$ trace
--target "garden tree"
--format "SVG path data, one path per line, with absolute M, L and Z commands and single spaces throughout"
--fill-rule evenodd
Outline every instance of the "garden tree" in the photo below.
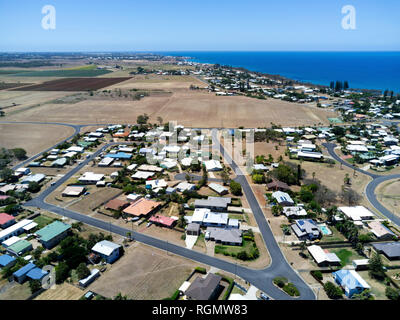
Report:
M 41 186 L 35 181 L 31 181 L 30 183 L 29 181 L 28 187 L 28 191 L 32 192 L 33 193 L 39 192 L 41 188 Z
M 224 185 L 227 185 L 229 183 L 230 179 L 228 172 L 225 170 L 223 170 L 220 175 Z
M 400 290 L 390 287 L 386 287 L 385 292 L 386 296 L 391 300 L 398 301 L 400 300 Z
M 88 254 L 88 250 L 81 244 L 84 244 L 84 240 L 78 236 L 74 235 L 66 238 L 60 242 L 59 251 L 61 257 L 68 267 L 70 269 L 75 269 L 82 262 L 86 261 L 86 255 Z
M 369 260 L 369 274 L 370 276 L 379 280 L 383 280 L 385 277 L 384 267 L 380 256 L 378 253 L 375 253 Z
M 13 176 L 13 170 L 9 169 L 10 168 L 6 168 L 0 171 L 0 179 L 5 181 L 7 182 L 11 180 Z
M 35 260 L 38 260 L 39 259 L 41 255 L 44 250 L 44 248 L 40 246 L 38 247 L 34 250 L 32 254 Z
M 343 127 L 338 126 L 334 126 L 332 129 L 332 133 L 335 134 L 336 137 L 341 137 L 345 136 L 346 132 L 346 129 Z
M 29 282 L 29 286 L 32 294 L 33 294 L 40 290 L 42 287 L 41 281 L 37 280 L 30 280 Z
M 274 205 L 272 208 L 272 212 L 274 216 L 278 216 L 282 213 L 283 207 L 280 205 Z
M 306 250 L 307 246 L 307 245 L 306 241 L 302 241 L 304 242 L 301 242 L 300 247 L 301 251 L 304 252 Z
M 13 215 L 17 214 L 21 209 L 21 207 L 19 205 L 15 204 L 9 204 L 11 205 L 7 205 L 4 209 L 4 212 L 8 214 Z
M 263 155 L 257 155 L 255 158 L 255 163 L 258 164 L 262 164 L 266 162 L 265 156 Z
M 370 300 L 372 298 L 371 293 L 372 292 L 368 289 L 365 290 L 358 294 L 354 294 L 352 297 L 353 300 Z
M 79 279 L 82 279 L 88 277 L 90 275 L 90 271 L 87 266 L 86 263 L 82 262 L 83 263 L 80 263 L 76 269 L 76 272 Z
M 289 165 L 287 164 L 281 164 L 271 172 L 271 175 L 278 180 L 279 180 L 288 184 L 288 185 L 292 185 L 297 184 L 299 180 L 298 177 L 299 172 L 298 171 L 299 168 L 297 168 L 297 171 Z
M 59 284 L 63 283 L 68 277 L 69 275 L 69 270 L 70 270 L 68 266 L 65 262 L 60 262 L 55 268 L 56 279 L 56 283 Z
M 159 117 L 158 115 L 157 120 L 161 126 L 162 122 L 163 124 L 163 119 L 160 115 Z
M 344 184 L 346 185 L 350 185 L 350 178 L 348 173 L 346 173 L 344 179 Z
M 179 220 L 178 218 L 177 226 L 181 228 L 184 228 L 186 224 L 186 222 L 184 218 L 184 215 L 179 215 Z
M 137 123 L 141 125 L 147 124 L 147 122 L 149 118 L 149 117 L 146 113 L 142 115 L 139 115 L 137 118 Z
M 231 180 L 230 185 L 230 190 L 233 195 L 238 196 L 242 195 L 242 189 L 241 184 L 233 180 Z
M 26 151 L 24 149 L 20 148 L 16 148 L 12 149 L 12 151 L 17 159 L 19 160 L 23 160 L 26 159 Z
M 257 184 L 261 184 L 265 182 L 265 176 L 261 173 L 254 173 L 252 176 L 252 178 L 253 182 Z
M 360 201 L 362 198 L 356 191 L 351 188 L 345 187 L 347 186 L 342 186 L 342 190 L 340 194 L 340 196 L 343 202 L 348 203 L 349 206 L 357 205 Z
M 327 281 L 324 285 L 324 289 L 330 299 L 338 299 L 342 298 L 343 294 L 343 293 L 340 287 L 336 286 L 335 284 L 330 281 Z
M 114 300 L 128 300 L 127 296 L 124 296 L 120 293 L 118 293 L 114 298 Z

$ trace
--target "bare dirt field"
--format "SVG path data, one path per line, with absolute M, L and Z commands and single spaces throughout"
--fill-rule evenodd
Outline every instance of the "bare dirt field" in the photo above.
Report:
M 35 298 L 34 300 L 78 300 L 84 295 L 87 290 L 82 290 L 72 285 L 67 283 L 64 283 L 60 285 L 56 285 L 55 289 L 49 289 L 45 291 Z
M 92 284 L 89 289 L 106 297 L 113 297 L 120 292 L 130 298 L 138 300 L 155 299 L 162 299 L 171 296 L 180 286 L 192 272 L 194 268 L 201 265 L 185 258 L 179 257 L 151 247 L 135 243 L 131 247 L 127 248 L 124 256 L 112 265 L 110 269 Z
M 377 187 L 376 194 L 378 201 L 384 206 L 388 209 L 395 214 L 399 215 L 400 213 L 399 209 L 400 201 L 400 179 L 394 179 L 385 182 L 381 184 Z
M 52 146 L 58 142 L 70 136 L 74 133 L 74 129 L 70 127 L 57 125 L 22 124 L 0 124 L 0 146 L 7 148 L 15 148 L 19 147 L 25 149 L 28 157 L 31 156 Z
M 139 114 L 147 113 L 150 117 L 150 122 L 155 122 L 158 116 L 162 117 L 164 121 L 171 121 L 175 120 L 180 124 L 191 127 L 234 127 L 243 126 L 248 127 L 269 126 L 271 122 L 287 125 L 311 125 L 321 123 L 327 124 L 327 117 L 333 116 L 332 112 L 320 109 L 277 100 L 262 100 L 244 97 L 218 97 L 211 93 L 201 92 L 186 89 L 182 89 L 173 92 L 172 96 L 154 96 L 146 97 L 138 101 L 117 101 L 107 100 L 83 101 L 72 104 L 53 104 L 49 103 L 4 117 L 8 120 L 23 120 L 28 118 L 32 121 L 43 121 L 43 114 L 46 118 L 46 121 L 74 123 L 78 124 L 91 123 L 135 123 Z

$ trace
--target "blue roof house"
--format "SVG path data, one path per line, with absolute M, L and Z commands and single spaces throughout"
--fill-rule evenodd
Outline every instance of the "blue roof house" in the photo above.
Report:
M 1 268 L 10 267 L 14 266 L 16 262 L 16 259 L 13 257 L 7 254 L 5 254 L 0 256 L 0 266 Z
M 365 290 L 370 288 L 369 284 L 354 270 L 350 270 L 342 269 L 332 273 L 335 280 L 344 290 L 347 297 L 351 298 L 355 294 L 360 294 Z
M 112 154 L 110 153 L 105 156 L 106 157 L 112 158 L 115 159 L 119 159 L 123 160 L 124 159 L 126 160 L 131 158 L 132 156 L 132 154 L 130 154 L 122 152 L 117 152 L 119 153 Z
M 37 267 L 33 269 L 32 269 L 26 274 L 28 278 L 32 279 L 33 280 L 41 280 L 49 273 Z
M 19 269 L 15 272 L 13 274 L 14 279 L 19 283 L 23 283 L 25 280 L 29 271 L 36 268 L 36 265 L 32 263 L 29 263 L 23 267 Z

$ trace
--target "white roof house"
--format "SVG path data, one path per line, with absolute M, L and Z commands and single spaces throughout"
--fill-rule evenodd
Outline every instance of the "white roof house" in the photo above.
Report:
M 195 188 L 195 184 L 193 184 L 186 182 L 183 182 L 179 183 L 176 187 L 176 189 L 180 192 L 188 191 L 196 189 Z
M 153 172 L 142 171 L 138 171 L 134 173 L 131 177 L 133 179 L 147 179 L 152 176 L 156 174 Z
M 109 256 L 113 253 L 115 249 L 117 249 L 121 247 L 121 245 L 116 244 L 112 242 L 105 240 L 104 240 L 94 244 L 96 245 L 92 248 L 92 252 L 93 251 L 100 254 L 105 256 Z
M 127 165 L 127 170 L 132 171 L 137 167 L 137 164 L 132 164 L 128 166 Z
M 66 149 L 66 152 L 74 152 L 81 153 L 85 150 L 84 149 L 83 147 L 75 146 L 71 146 L 70 148 Z
M 206 171 L 217 171 L 222 170 L 222 166 L 220 162 L 216 160 L 207 160 L 209 161 L 204 161 L 204 164 L 206 168 Z
M 317 264 L 330 263 L 340 263 L 340 260 L 335 253 L 328 253 L 324 251 L 321 247 L 316 245 L 313 245 L 308 247 L 307 248 L 309 252 L 317 263 Z
M 228 193 L 228 188 L 225 187 L 219 184 L 215 183 L 211 183 L 208 185 L 210 189 L 211 189 L 220 195 Z
M 362 220 L 373 219 L 375 216 L 371 211 L 366 208 L 362 206 L 355 206 L 353 207 L 339 207 L 338 209 L 342 212 L 350 219 L 354 221 L 358 221 Z
M 86 172 L 77 180 L 83 183 L 96 183 L 104 178 L 104 174 L 96 174 L 92 172 Z
M 304 207 L 298 206 L 294 206 L 290 207 L 283 207 L 283 213 L 288 217 L 295 216 L 300 217 L 307 216 L 307 213 Z
M 114 159 L 110 157 L 106 157 L 102 159 L 98 164 L 98 166 L 102 167 L 106 167 L 110 165 L 111 165 L 114 160 Z
M 2 246 L 4 246 L 6 248 L 21 240 L 22 239 L 16 236 L 13 236 L 8 239 L 2 242 Z
M 166 181 L 163 179 L 158 179 L 154 180 L 146 181 L 146 189 L 149 185 L 152 190 L 154 189 L 161 188 L 166 188 L 168 186 Z
M 287 205 L 289 206 L 294 204 L 294 202 L 291 197 L 286 193 L 281 191 L 277 191 L 273 193 L 272 192 L 272 197 L 277 200 L 278 204 L 283 205 Z
M 30 224 L 33 221 L 31 220 L 25 219 L 5 229 L 0 231 L 0 243 L 6 240 L 23 232 L 25 226 Z

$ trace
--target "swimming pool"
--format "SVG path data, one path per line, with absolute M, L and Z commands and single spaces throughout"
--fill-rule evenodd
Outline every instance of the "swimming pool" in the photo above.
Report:
M 326 224 L 322 224 L 320 225 L 319 226 L 319 227 L 321 231 L 323 234 L 324 235 L 331 235 L 332 233 L 330 229 L 328 228 Z

